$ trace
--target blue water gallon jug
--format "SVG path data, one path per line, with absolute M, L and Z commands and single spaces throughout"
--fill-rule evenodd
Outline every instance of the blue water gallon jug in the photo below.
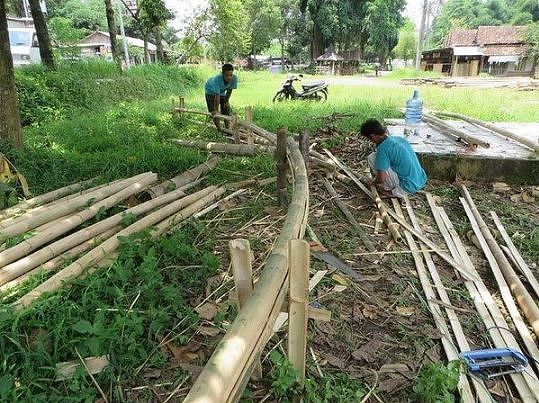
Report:
M 419 90 L 414 90 L 413 97 L 406 102 L 405 123 L 405 129 L 404 134 L 407 135 L 413 134 L 415 135 L 419 135 L 419 130 L 422 119 L 422 115 L 423 103 L 419 95 Z

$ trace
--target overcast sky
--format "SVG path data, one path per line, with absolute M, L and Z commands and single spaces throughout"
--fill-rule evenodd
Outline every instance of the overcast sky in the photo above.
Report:
M 176 17 L 172 24 L 175 28 L 179 29 L 183 28 L 183 20 L 197 9 L 206 4 L 208 0 L 165 0 L 168 8 L 173 11 Z M 422 0 L 407 0 L 407 6 L 404 14 L 413 20 L 417 28 L 420 22 L 420 16 Z

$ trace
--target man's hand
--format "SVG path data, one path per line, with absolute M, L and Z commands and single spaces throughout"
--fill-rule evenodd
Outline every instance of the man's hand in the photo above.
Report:
M 216 110 L 212 110 L 210 113 L 212 117 L 215 117 L 217 115 L 218 111 Z

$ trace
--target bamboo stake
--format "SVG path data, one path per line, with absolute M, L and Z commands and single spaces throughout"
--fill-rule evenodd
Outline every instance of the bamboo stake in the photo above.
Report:
M 191 206 L 201 197 L 208 197 L 224 193 L 225 189 L 212 186 L 203 190 L 176 201 L 139 220 L 116 234 L 74 262 L 16 301 L 13 305 L 15 310 L 20 310 L 28 306 L 45 293 L 54 291 L 61 287 L 64 282 L 76 278 L 82 274 L 84 270 L 115 250 L 119 245 L 119 238 L 138 232 L 153 225 L 159 223 L 156 231 L 165 231 L 167 227 L 171 225 L 174 219 L 184 218 L 189 215 L 191 215 L 195 212 Z M 185 209 L 178 213 L 179 209 Z
M 419 252 L 419 249 L 411 233 L 405 230 L 404 234 L 409 247 L 410 247 L 421 284 L 426 297 L 429 308 L 436 326 L 442 335 L 441 339 L 444 350 L 449 361 L 455 360 L 459 359 L 458 351 L 455 345 L 446 322 L 444 318 L 440 307 L 431 301 L 436 298 L 436 294 L 431 284 L 427 274 L 427 270 Z M 474 402 L 474 398 L 467 378 L 465 374 L 460 374 L 458 388 L 463 402 Z M 466 350 L 469 350 L 469 346 L 466 340 L 459 337 L 464 337 L 457 318 L 455 323 L 449 318 L 450 324 L 453 325 L 457 323 L 461 333 L 455 336 L 462 344 L 462 340 L 467 347 Z M 402 211 L 398 201 L 393 199 L 393 203 L 396 213 L 404 219 Z M 484 392 L 479 385 L 474 385 L 479 397 L 484 397 Z M 427 262 L 431 256 L 424 252 L 423 256 Z M 455 321 L 456 318 L 455 312 L 446 309 L 447 313 L 451 312 Z M 481 398 L 480 402 L 491 402 L 493 399 L 485 399 Z M 430 273 L 432 277 L 432 267 L 429 267 Z M 439 291 L 444 288 L 435 287 Z M 408 213 L 410 216 L 410 209 Z
M 539 296 L 539 283 L 534 275 L 524 260 L 508 234 L 496 213 L 492 210 L 490 213 L 497 228 L 508 248 L 512 257 L 513 257 L 516 263 L 516 267 L 520 268 L 535 293 L 538 298 Z
M 305 374 L 307 338 L 307 327 L 308 315 L 307 311 L 309 288 L 309 243 L 303 240 L 296 239 L 289 241 L 289 247 L 288 256 L 289 264 L 290 278 L 289 291 L 290 295 L 289 299 L 288 332 L 288 356 L 291 363 L 294 368 L 298 373 L 298 382 L 303 388 L 305 380 Z
M 310 146 L 309 131 L 306 129 L 300 133 L 299 138 L 299 147 L 305 161 L 306 168 L 307 170 L 307 174 L 309 174 L 309 161 L 310 151 L 309 153 Z
M 286 148 L 287 140 L 287 130 L 284 128 L 279 128 L 277 134 L 276 162 L 277 168 L 277 195 L 278 203 L 281 208 L 286 208 L 287 202 L 287 170 L 288 166 L 287 161 L 287 152 Z
M 168 191 L 179 188 L 196 181 L 215 167 L 218 163 L 220 159 L 216 156 L 214 156 L 205 162 L 174 177 L 148 189 L 148 190 L 142 193 L 140 199 L 143 200 L 160 196 Z
M 234 282 L 237 293 L 238 300 L 237 298 L 238 311 L 240 311 L 245 305 L 253 290 L 253 284 L 251 255 L 251 251 L 249 241 L 245 239 L 236 239 L 229 242 L 229 247 L 231 258 L 231 264 Z M 261 368 L 260 357 L 255 365 L 252 377 L 254 380 L 262 380 L 262 366 Z
M 232 128 L 234 140 L 235 145 L 236 144 L 240 144 L 241 140 L 240 138 L 239 127 L 238 119 L 236 115 L 234 115 L 234 119 L 232 121 Z
M 252 108 L 251 106 L 247 106 L 246 108 L 245 106 L 245 121 L 250 124 L 253 122 L 253 113 Z M 250 145 L 254 144 L 254 136 L 253 131 L 251 127 L 248 128 L 246 139 L 247 137 L 247 144 L 251 144 Z
M 7 265 L 0 269 L 0 285 L 15 278 L 36 267 L 50 259 L 75 246 L 107 230 L 120 224 L 125 217 L 130 214 L 137 216 L 144 214 L 153 209 L 181 198 L 185 196 L 184 190 L 185 186 L 174 191 L 116 214 L 108 218 L 90 226 L 82 229 L 43 248 L 24 258 Z M 28 249 L 37 249 L 32 244 L 33 238 L 23 242 L 29 243 Z
M 539 309 L 522 283 L 520 279 L 516 274 L 494 238 L 490 230 L 481 216 L 474 203 L 466 187 L 461 184 L 461 191 L 469 206 L 487 243 L 489 248 L 492 252 L 499 267 L 513 294 L 529 323 L 532 327 L 535 333 L 539 338 Z
M 192 140 L 175 139 L 170 142 L 183 146 L 195 148 L 216 153 L 223 153 L 242 156 L 253 156 L 263 154 L 271 154 L 275 152 L 275 147 L 271 146 L 238 144 L 233 144 L 209 142 Z
M 327 190 L 331 197 L 331 199 L 337 206 L 353 226 L 357 232 L 361 240 L 366 248 L 371 252 L 375 252 L 376 248 L 370 239 L 367 235 L 364 230 L 356 220 L 345 204 L 340 200 L 339 196 L 336 191 L 328 180 L 324 178 L 323 182 Z
M 135 194 L 157 180 L 157 174 L 149 174 L 144 177 L 115 194 L 114 194 L 84 210 L 68 217 L 63 220 L 55 226 L 22 242 L 15 246 L 0 253 L 0 265 L 4 266 L 26 255 L 61 235 L 77 227 L 84 222 L 94 217 L 103 209 L 107 209 Z M 2 268 L 0 271 L 0 285 L 14 278 Z
M 489 123 L 460 114 L 447 112 L 435 112 L 445 116 L 459 119 L 487 129 L 497 134 L 511 139 L 524 146 L 531 149 L 537 153 L 539 153 L 539 144 L 534 140 L 517 134 L 508 130 L 501 128 Z
M 442 321 L 446 331 L 448 331 L 445 321 L 441 315 L 441 309 L 436 302 L 436 290 L 444 306 L 447 317 L 460 351 L 469 351 L 470 347 L 454 309 L 432 258 L 428 251 L 423 251 L 422 253 L 430 275 L 434 284 L 434 290 L 431 284 L 421 260 L 422 273 L 418 273 L 431 312 L 436 322 Z M 492 397 L 481 379 L 473 377 L 471 379 L 480 402 L 493 402 Z M 459 388 L 462 401 L 467 402 L 473 401 L 469 388 L 469 384 L 463 373 L 459 380 Z M 442 342 L 447 356 L 449 360 L 459 359 L 458 352 L 455 347 L 449 334 L 442 332 L 442 334 L 447 334 L 451 341 L 451 345 L 446 348 L 443 337 Z M 411 222 L 415 229 L 422 232 L 411 205 L 408 198 L 405 196 L 406 209 Z M 419 258 L 417 246 L 410 232 L 405 230 L 405 236 L 412 252 L 415 261 Z M 399 203 L 393 198 L 393 202 L 396 212 L 399 213 L 400 207 Z M 420 241 L 419 245 L 421 249 L 424 249 L 424 245 Z
M 423 118 L 426 122 L 439 127 L 439 128 L 443 129 L 451 135 L 463 140 L 470 144 L 470 145 L 479 146 L 486 148 L 490 147 L 489 143 L 485 141 L 467 133 L 462 130 L 453 127 L 448 124 L 441 119 L 427 113 L 423 113 Z
M 371 192 L 374 196 L 374 201 L 376 205 L 384 223 L 388 229 L 392 237 L 395 242 L 401 242 L 402 238 L 398 229 L 398 225 L 393 222 L 388 214 L 386 207 L 382 201 L 375 186 L 371 186 Z
M 39 226 L 55 219 L 73 212 L 91 202 L 98 202 L 124 189 L 133 183 L 156 174 L 150 173 L 145 173 L 110 186 L 105 187 L 94 192 L 79 196 L 73 199 L 68 203 L 64 203 L 61 205 L 54 205 L 49 208 L 34 214 L 32 213 L 18 218 L 16 223 L 3 228 L 0 222 L 0 235 L 3 237 L 12 237 L 31 230 Z

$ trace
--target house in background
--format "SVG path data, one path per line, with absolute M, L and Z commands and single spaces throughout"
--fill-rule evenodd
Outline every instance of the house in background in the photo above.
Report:
M 446 38 L 442 48 L 422 52 L 422 58 L 421 69 L 427 71 L 438 71 L 444 74 L 454 76 L 473 76 L 483 73 L 498 76 L 532 76 L 532 59 L 526 56 L 527 46 L 520 37 L 524 26 L 481 26 L 476 29 L 459 29 L 451 31 Z
M 102 57 L 108 59 L 112 59 L 110 36 L 108 32 L 101 31 L 97 31 L 82 39 L 77 46 L 80 48 L 81 56 L 86 58 L 95 57 Z M 143 63 L 144 57 L 144 42 L 142 39 L 125 36 L 125 38 L 129 47 L 137 49 L 137 52 L 130 52 L 130 57 L 135 64 L 139 64 Z M 156 62 L 156 52 L 157 48 L 155 44 L 148 42 L 148 49 L 150 61 L 152 63 Z M 118 36 L 118 42 L 121 43 L 122 37 Z
M 23 18 L 13 17 L 7 16 L 7 19 L 8 29 L 13 28 L 34 28 L 33 18 Z

